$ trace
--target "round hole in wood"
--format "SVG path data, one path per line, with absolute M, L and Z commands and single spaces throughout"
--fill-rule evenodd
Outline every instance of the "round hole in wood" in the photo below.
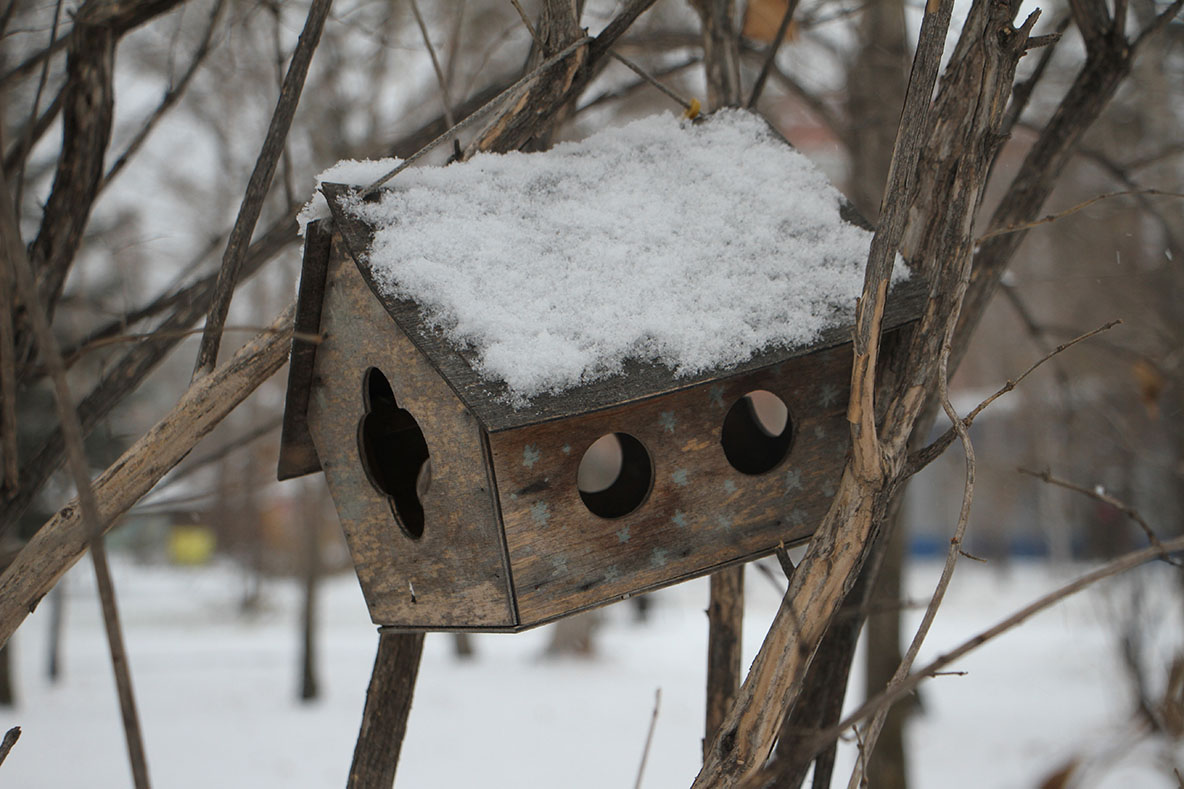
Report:
M 778 396 L 766 390 L 755 390 L 746 394 L 734 403 L 725 417 L 721 432 L 721 442 L 726 459 L 736 470 L 749 475 L 758 475 L 773 470 L 788 454 L 793 439 L 793 426 L 786 404 Z
M 652 487 L 654 475 L 652 461 L 644 445 L 632 435 L 618 432 L 602 436 L 590 445 L 582 457 L 577 472 L 577 487 L 582 500 L 589 511 L 602 518 L 618 518 L 633 512 L 644 503 Z
M 386 497 L 398 524 L 409 537 L 417 539 L 423 535 L 425 517 L 421 500 L 431 485 L 431 465 L 425 437 L 413 416 L 397 404 L 388 379 L 378 368 L 368 368 L 363 377 L 363 399 L 365 411 L 358 424 L 358 447 L 362 466 L 370 482 L 379 493 Z

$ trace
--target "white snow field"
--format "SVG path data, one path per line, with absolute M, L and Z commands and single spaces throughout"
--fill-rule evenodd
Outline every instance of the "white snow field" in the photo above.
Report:
M 236 610 L 243 579 L 229 566 L 185 570 L 120 563 L 114 567 L 154 785 L 161 787 L 339 787 L 345 784 L 377 638 L 352 575 L 332 577 L 322 588 L 320 663 L 323 698 L 309 705 L 296 701 L 299 600 L 295 581 L 267 582 L 263 612 L 246 620 Z M 702 725 L 707 585 L 698 580 L 657 594 L 650 624 L 637 626 L 627 605 L 608 608 L 595 660 L 540 660 L 548 632 L 476 636 L 477 660 L 460 663 L 447 636 L 429 634 L 396 787 L 633 787 L 657 688 L 662 690 L 660 711 L 643 787 L 688 787 L 698 766 Z M 923 687 L 923 709 L 909 733 L 914 787 L 1033 787 L 1075 753 L 1091 758 L 1077 787 L 1174 787 L 1159 746 L 1136 739 L 1117 654 L 1123 584 L 1113 582 L 1044 614 L 953 667 L 969 674 L 937 678 Z M 48 603 L 15 636 L 19 707 L 0 712 L 0 726 L 22 725 L 23 735 L 0 771 L 0 787 L 123 787 L 132 785 L 89 562 L 82 562 L 68 575 L 64 677 L 51 686 L 44 673 Z M 1026 602 L 1084 570 L 1018 562 L 1002 569 L 962 563 L 922 658 L 950 648 Z M 779 598 L 768 579 L 749 569 L 745 661 L 753 655 Z M 1158 638 L 1180 644 L 1179 598 L 1153 619 Z M 910 599 L 922 599 L 937 578 L 937 564 L 915 565 L 907 580 Z M 854 750 L 844 745 L 835 785 L 845 785 Z

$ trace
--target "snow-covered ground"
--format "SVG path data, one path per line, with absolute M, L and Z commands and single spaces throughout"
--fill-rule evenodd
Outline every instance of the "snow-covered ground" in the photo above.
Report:
M 183 570 L 118 563 L 115 571 L 153 781 L 159 787 L 323 787 L 344 785 L 376 643 L 356 581 L 349 575 L 331 579 L 322 587 L 320 661 L 322 699 L 309 705 L 297 702 L 299 589 L 291 580 L 267 583 L 263 611 L 248 619 L 238 613 L 242 579 L 229 567 Z M 608 608 L 595 660 L 541 660 L 548 632 L 476 636 L 477 660 L 458 662 L 448 636 L 429 635 L 397 784 L 406 787 L 632 787 L 658 687 L 662 700 L 643 786 L 651 788 L 689 786 L 699 760 L 703 707 L 706 583 L 699 580 L 658 594 L 649 625 L 634 624 L 630 607 Z M 954 667 L 969 674 L 937 678 L 923 688 L 923 712 L 909 733 L 915 787 L 1034 787 L 1068 758 L 1083 754 L 1092 761 L 1081 786 L 1175 787 L 1160 746 L 1136 741 L 1117 649 L 1125 585 L 1112 582 L 1034 620 Z M 47 603 L 31 617 L 15 637 L 19 707 L 0 713 L 0 728 L 20 724 L 24 734 L 0 770 L 0 785 L 24 787 L 130 786 L 122 734 L 89 562 L 83 562 L 69 574 L 64 675 L 56 686 L 45 678 Z M 963 562 L 929 641 L 928 656 L 949 648 L 1083 569 L 1022 563 L 999 569 Z M 769 580 L 749 570 L 745 660 L 754 654 L 779 598 Z M 1180 644 L 1180 611 L 1150 608 L 1158 639 Z M 911 599 L 923 599 L 939 568 L 926 562 L 913 568 L 906 581 Z M 845 784 L 853 749 L 844 745 L 838 773 Z

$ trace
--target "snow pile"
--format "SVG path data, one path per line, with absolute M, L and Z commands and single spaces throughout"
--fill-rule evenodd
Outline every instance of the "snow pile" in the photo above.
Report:
M 871 234 L 839 219 L 840 195 L 805 157 L 790 148 L 756 116 L 733 110 L 700 125 L 656 115 L 540 154 L 479 155 L 464 164 L 404 171 L 378 203 L 351 202 L 346 210 L 378 228 L 368 259 L 379 288 L 396 297 L 414 299 L 457 346 L 473 348 L 483 378 L 506 381 L 515 403 L 611 375 L 629 358 L 663 362 L 681 375 L 733 365 L 772 345 L 794 347 L 812 342 L 822 329 L 852 319 Z
M 364 187 L 368 186 L 398 166 L 403 160 L 396 158 L 384 158 L 376 160 L 342 160 L 319 174 L 316 179 L 316 189 L 311 200 L 304 206 L 298 215 L 299 235 L 304 236 L 306 226 L 311 222 L 329 217 L 330 213 L 326 199 L 319 190 L 321 183 L 331 183 Z

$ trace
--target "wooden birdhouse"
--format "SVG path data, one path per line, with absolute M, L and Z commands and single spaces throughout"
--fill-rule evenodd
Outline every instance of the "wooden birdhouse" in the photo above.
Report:
M 332 216 L 308 224 L 278 475 L 283 479 L 320 470 L 326 475 L 374 622 L 405 629 L 519 630 L 760 557 L 808 537 L 834 495 L 849 445 L 845 413 L 851 368 L 850 306 L 797 348 L 773 343 L 737 360 L 692 368 L 660 356 L 630 357 L 523 396 L 490 372 L 490 355 L 450 333 L 450 325 L 466 324 L 391 285 L 391 273 L 414 255 L 406 235 L 435 221 L 419 214 L 408 226 L 381 229 L 376 202 L 363 201 L 346 186 L 323 185 Z M 905 281 L 893 287 L 884 326 L 895 331 L 917 317 L 924 296 L 920 282 Z M 664 231 L 651 225 L 641 241 L 629 238 L 603 243 L 631 245 L 632 266 L 647 274 L 667 250 L 650 246 Z M 442 244 L 476 260 L 495 242 L 457 240 L 459 218 L 440 215 Z M 659 188 L 622 208 L 633 216 L 651 201 L 692 222 L 677 197 Z M 491 187 L 522 214 L 533 212 L 506 175 Z M 614 144 L 630 162 L 647 159 L 649 148 L 628 135 Z M 827 247 L 817 228 L 774 227 L 773 238 L 807 236 Z M 544 190 L 543 201 L 555 202 L 555 175 L 525 178 Z M 775 226 L 784 213 L 773 200 L 763 206 Z M 576 245 L 564 227 L 546 244 Z M 516 169 L 539 154 L 519 154 L 504 165 Z M 385 194 L 418 199 L 397 181 Z M 704 280 L 707 297 L 724 293 L 726 286 Z M 393 263 L 381 233 L 394 232 Z M 431 179 L 468 164 L 434 169 Z M 643 347 L 659 346 L 650 327 Z M 587 163 L 562 162 L 561 174 Z M 567 320 L 604 321 L 573 314 Z M 473 176 L 498 181 L 498 173 Z M 722 155 L 714 142 L 708 156 Z

